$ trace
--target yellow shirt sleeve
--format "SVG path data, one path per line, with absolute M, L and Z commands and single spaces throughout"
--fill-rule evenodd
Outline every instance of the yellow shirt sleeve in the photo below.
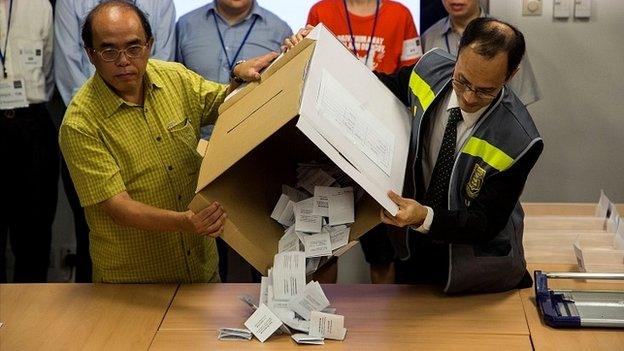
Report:
M 203 77 L 190 70 L 187 70 L 188 76 L 188 81 L 195 96 L 199 104 L 193 104 L 197 109 L 197 113 L 201 118 L 200 125 L 203 126 L 216 123 L 218 115 L 218 109 L 225 99 L 227 91 L 227 85 L 221 84 L 204 79 Z
M 59 143 L 80 200 L 81 206 L 86 207 L 102 202 L 126 190 L 118 165 L 97 135 L 89 132 L 87 128 L 68 123 L 64 123 L 61 127 L 59 137 Z

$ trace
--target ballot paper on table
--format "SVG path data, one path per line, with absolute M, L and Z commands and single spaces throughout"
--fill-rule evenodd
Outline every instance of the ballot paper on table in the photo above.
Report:
M 235 328 L 219 328 L 219 332 L 218 339 L 221 340 L 251 340 L 253 334 L 249 330 L 245 329 Z
M 325 230 L 321 230 L 321 233 L 317 234 L 305 235 L 304 238 L 304 242 L 305 254 L 307 258 L 314 257 L 332 256 L 332 251 L 331 238 L 329 233 Z
M 247 328 L 250 331 L 262 342 L 269 338 L 275 331 L 279 329 L 282 324 L 281 320 L 264 304 L 261 304 L 257 310 L 247 319 L 244 324 Z
M 600 194 L 599 201 L 596 207 L 595 213 L 595 217 L 606 218 L 607 214 L 608 214 L 609 206 L 611 202 L 609 198 L 605 194 L 604 190 L 601 190 Z
M 259 304 L 267 304 L 268 306 L 268 288 L 271 283 L 270 282 L 268 277 L 261 277 L 260 293 L 259 300 Z
M 290 300 L 288 305 L 289 309 L 295 312 L 306 320 L 310 320 L 310 313 L 313 311 L 322 311 L 330 305 L 330 303 L 322 289 L 319 283 L 315 281 L 311 281 L 299 295 Z
M 281 309 L 274 310 L 275 314 L 281 319 L 281 321 L 291 329 L 307 333 L 309 330 L 309 321 L 297 317 L 295 313 L 287 308 Z M 288 334 L 292 334 L 290 331 Z
M 344 316 L 315 311 L 312 311 L 310 315 L 310 330 L 309 335 L 314 336 L 323 337 L 329 339 L 340 340 L 344 340 L 347 330 L 344 326 Z
M 300 334 L 295 334 L 291 335 L 292 339 L 299 344 L 324 345 L 324 338 L 321 337 L 311 336 L 307 334 L 303 334 L 299 333 Z
M 294 226 L 290 226 L 285 232 L 285 233 L 282 237 L 278 242 L 278 253 L 292 251 L 300 251 L 300 240 L 298 236 L 295 231 Z
M 322 223 L 322 217 L 317 215 L 313 215 L 314 198 L 311 198 L 295 203 L 293 207 L 295 218 L 295 230 L 308 233 L 318 233 L 321 231 Z
M 607 232 L 611 233 L 615 233 L 617 229 L 618 224 L 621 219 L 619 213 L 615 204 L 611 203 L 610 204 L 609 212 L 610 214 L 606 222 L 606 228 Z
M 285 252 L 276 254 L 274 258 L 274 265 L 271 273 L 271 278 L 273 289 L 273 297 L 278 300 L 289 300 L 293 297 L 298 295 L 305 287 L 306 283 L 306 259 L 304 252 L 293 251 L 291 252 Z

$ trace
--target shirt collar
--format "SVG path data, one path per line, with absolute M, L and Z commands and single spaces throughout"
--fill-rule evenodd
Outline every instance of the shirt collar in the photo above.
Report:
M 466 128 L 469 128 L 476 124 L 476 123 L 489 105 L 486 105 L 477 111 L 472 113 L 467 112 L 460 109 Z M 450 94 L 451 94 L 448 103 L 446 110 L 448 111 L 453 108 L 459 108 L 459 105 L 457 95 L 453 89 L 451 89 Z
M 256 3 L 258 2 L 254 0 L 253 3 L 252 8 L 249 14 L 248 15 L 242 22 L 246 21 L 254 15 L 256 15 L 261 18 L 264 18 L 264 14 L 263 9 Z M 216 15 L 223 19 L 221 15 L 216 11 L 216 0 L 206 5 L 206 15 L 208 16 L 212 16 L 211 12 L 215 12 Z
M 128 102 L 127 102 L 117 95 L 106 83 L 100 75 L 97 72 L 93 77 L 96 91 L 101 98 L 99 99 L 104 110 L 105 117 L 109 117 L 118 110 L 120 106 L 124 105 L 133 106 L 137 106 Z M 164 85 L 162 80 L 151 66 L 150 62 L 148 61 L 146 72 L 144 76 L 146 88 L 144 92 L 145 96 L 147 96 L 153 88 L 162 88 Z

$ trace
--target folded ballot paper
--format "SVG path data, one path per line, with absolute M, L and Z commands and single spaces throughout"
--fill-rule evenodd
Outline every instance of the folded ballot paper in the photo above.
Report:
M 252 334 L 263 343 L 272 336 L 279 333 L 291 335 L 292 339 L 299 344 L 323 344 L 325 339 L 343 340 L 348 332 L 344 326 L 344 316 L 335 314 L 337 309 L 330 307 L 330 302 L 319 283 L 315 281 L 306 282 L 306 256 L 304 251 L 287 251 L 275 255 L 273 267 L 269 271 L 268 277 L 262 277 L 260 287 L 260 295 L 257 305 L 248 294 L 238 297 L 254 311 L 244 324 L 247 329 L 223 328 L 219 330 L 219 340 L 249 340 Z

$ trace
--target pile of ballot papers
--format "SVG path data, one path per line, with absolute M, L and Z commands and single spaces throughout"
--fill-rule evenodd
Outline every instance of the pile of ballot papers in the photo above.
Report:
M 305 253 L 306 263 L 306 274 L 311 274 L 317 270 L 322 259 L 330 256 L 338 249 L 346 245 L 349 240 L 350 230 L 348 226 L 355 221 L 354 204 L 354 186 L 341 187 L 341 183 L 347 183 L 349 179 L 338 168 L 314 163 L 299 164 L 297 171 L 298 176 L 297 189 L 286 185 L 282 185 L 282 193 L 275 207 L 272 212 L 271 217 L 284 226 L 285 230 L 284 234 L 278 243 L 278 253 L 292 251 L 301 251 Z
M 219 340 L 249 340 L 251 333 L 263 342 L 276 333 L 289 334 L 297 344 L 323 344 L 325 339 L 344 340 L 347 330 L 344 326 L 344 317 L 336 314 L 319 283 L 313 280 L 307 283 L 306 277 L 317 270 L 322 260 L 332 256 L 334 251 L 348 244 L 350 231 L 349 225 L 354 222 L 354 202 L 363 194 L 355 195 L 353 183 L 340 169 L 332 165 L 317 163 L 301 163 L 297 169 L 297 183 L 294 187 L 282 185 L 282 194 L 270 216 L 286 228 L 284 234 L 278 243 L 278 252 L 274 257 L 273 266 L 268 271 L 268 277 L 262 277 L 259 303 L 256 305 L 250 296 L 239 297 L 255 311 L 244 324 L 247 329 L 225 328 L 220 329 Z
M 344 340 L 347 330 L 344 326 L 344 316 L 335 314 L 336 309 L 331 307 L 329 301 L 318 282 L 312 281 L 306 284 L 305 252 L 299 251 L 291 251 L 275 254 L 273 269 L 269 269 L 269 277 L 262 277 L 259 301 L 257 306 L 250 296 L 239 297 L 254 310 L 253 314 L 243 323 L 247 329 L 229 328 L 220 328 L 219 333 L 219 340 L 251 340 L 251 333 L 263 343 L 271 336 L 275 334 L 289 334 L 296 343 L 303 344 L 323 344 L 325 339 Z

